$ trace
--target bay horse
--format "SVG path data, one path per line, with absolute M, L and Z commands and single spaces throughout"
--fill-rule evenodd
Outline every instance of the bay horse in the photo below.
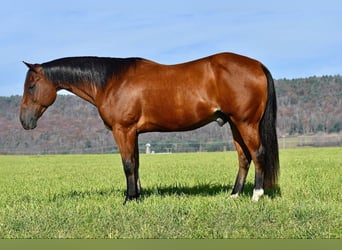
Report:
M 264 193 L 264 188 L 272 188 L 276 186 L 279 169 L 278 144 L 276 132 L 276 119 L 277 105 L 273 79 L 269 71 L 262 63 L 248 57 L 231 53 L 220 53 L 189 62 L 172 65 L 165 65 L 141 58 L 76 57 L 63 58 L 40 64 L 32 64 L 24 62 L 28 68 L 20 110 L 20 120 L 24 129 L 34 129 L 37 125 L 37 121 L 50 105 L 54 103 L 58 90 L 65 89 L 96 106 L 105 126 L 111 130 L 121 155 L 123 167 L 127 182 L 126 201 L 139 198 L 140 194 L 138 135 L 145 132 L 189 131 L 215 121 L 222 127 L 226 122 L 230 124 L 239 162 L 238 172 L 231 196 L 236 197 L 242 192 L 251 161 L 253 161 L 255 168 L 255 179 L 252 200 L 257 201 Z

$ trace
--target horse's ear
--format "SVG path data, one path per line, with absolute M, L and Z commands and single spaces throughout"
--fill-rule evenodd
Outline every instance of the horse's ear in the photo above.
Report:
M 29 69 L 30 70 L 31 70 L 36 73 L 38 73 L 40 68 L 40 65 L 38 64 L 34 64 L 28 63 L 24 61 L 23 62 Z

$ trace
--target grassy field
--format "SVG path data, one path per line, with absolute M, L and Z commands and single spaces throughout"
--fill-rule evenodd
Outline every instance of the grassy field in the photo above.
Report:
M 243 195 L 236 200 L 229 197 L 237 171 L 237 157 L 235 152 L 150 155 L 141 155 L 141 178 L 143 189 L 143 198 L 138 202 L 131 202 L 123 206 L 125 186 L 125 180 L 119 155 L 64 155 L 42 156 L 0 156 L 0 238 L 273 238 L 342 238 L 342 148 L 306 148 L 308 149 L 284 150 L 280 152 L 281 166 L 280 189 L 267 195 L 256 204 L 251 201 L 253 185 L 254 167 L 252 166 Z

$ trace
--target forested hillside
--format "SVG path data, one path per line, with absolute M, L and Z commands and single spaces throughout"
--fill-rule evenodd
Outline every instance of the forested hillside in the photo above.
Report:
M 279 135 L 306 134 L 322 132 L 330 133 L 342 131 L 342 76 L 331 77 L 325 76 L 323 77 L 312 77 L 303 79 L 285 80 L 280 80 L 276 81 L 276 88 L 278 99 L 278 127 L 280 132 Z
M 0 154 L 16 153 L 21 154 L 68 153 L 104 153 L 117 151 L 111 132 L 106 129 L 97 113 L 96 108 L 90 104 L 73 95 L 60 95 L 55 102 L 38 122 L 38 126 L 35 130 L 25 131 L 21 126 L 18 116 L 21 96 L 0 97 Z M 278 137 L 296 135 L 326 133 L 339 133 L 342 129 L 342 76 L 323 76 L 289 80 L 284 79 L 275 81 L 278 100 Z M 151 133 L 140 135 L 139 139 L 141 152 L 145 150 L 144 144 L 149 143 L 156 152 L 179 151 L 194 151 L 203 150 L 207 151 L 228 150 L 233 149 L 233 145 L 229 126 L 219 127 L 215 122 L 197 130 L 180 133 Z

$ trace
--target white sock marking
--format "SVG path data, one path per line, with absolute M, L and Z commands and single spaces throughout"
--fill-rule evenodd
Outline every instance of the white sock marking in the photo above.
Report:
M 255 189 L 254 188 L 253 193 L 252 201 L 257 201 L 263 196 L 264 192 L 264 190 L 262 189 Z

